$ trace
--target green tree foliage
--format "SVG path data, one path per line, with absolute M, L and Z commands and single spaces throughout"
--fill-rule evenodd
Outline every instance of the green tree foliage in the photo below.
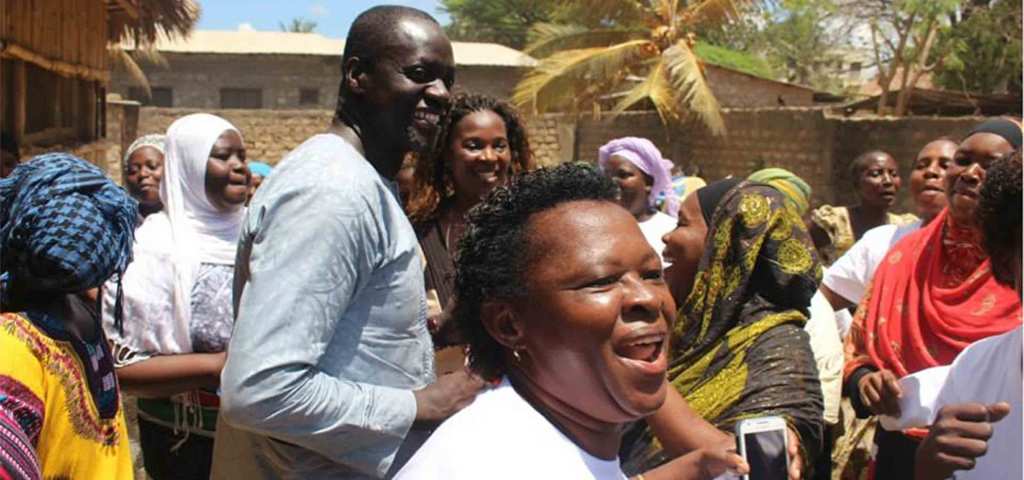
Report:
M 451 24 L 446 27 L 448 35 L 454 40 L 500 43 L 521 50 L 527 44 L 527 32 L 534 23 L 550 22 L 557 3 L 550 0 L 442 0 L 442 9 L 451 17 Z
M 878 115 L 893 114 L 899 116 L 906 114 L 912 91 L 923 76 L 934 70 L 941 57 L 932 60 L 935 42 L 940 32 L 948 27 L 948 19 L 960 6 L 961 0 L 840 0 L 840 6 L 846 15 L 859 20 L 861 26 L 866 26 L 870 34 L 871 50 L 879 70 L 878 84 L 881 89 L 877 111 Z M 890 105 L 891 92 L 895 92 L 895 107 Z
M 279 22 L 279 27 L 282 32 L 301 33 L 310 33 L 314 32 L 317 26 L 317 22 L 299 17 L 291 19 L 290 23 L 286 24 L 282 22 Z
M 835 69 L 825 68 L 843 60 L 838 52 L 848 44 L 849 27 L 840 14 L 840 10 L 834 0 L 777 0 L 766 7 L 754 5 L 739 20 L 701 32 L 702 37 L 712 43 L 762 59 L 772 77 L 814 87 L 821 90 L 840 91 L 842 86 Z
M 1021 75 L 1022 7 L 1021 0 L 999 0 L 993 3 L 976 2 L 963 8 L 959 21 L 954 20 L 952 27 L 940 33 L 933 59 L 942 58 L 942 62 L 937 65 L 933 79 L 935 84 L 945 89 L 989 94 L 999 92 L 1021 92 Z

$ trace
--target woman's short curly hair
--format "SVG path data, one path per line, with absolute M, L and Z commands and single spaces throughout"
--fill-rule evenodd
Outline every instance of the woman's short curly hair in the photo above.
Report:
M 488 334 L 481 321 L 481 309 L 486 301 L 515 299 L 526 295 L 526 274 L 539 253 L 529 246 L 528 223 L 533 215 L 571 201 L 616 201 L 618 187 L 591 165 L 574 163 L 523 173 L 512 178 L 507 186 L 496 188 L 478 205 L 469 212 L 466 232 L 459 243 L 459 251 L 456 262 L 454 323 L 459 332 L 469 345 L 470 351 L 469 359 L 471 368 L 486 379 L 493 379 L 501 376 L 505 371 L 501 346 Z
M 978 212 L 979 220 L 983 233 L 983 246 L 990 257 L 993 273 L 997 281 L 1009 286 L 1014 286 L 1014 274 L 1013 263 L 1020 260 L 1014 257 L 1021 247 L 1022 237 L 1022 169 L 1021 152 L 1017 151 L 1009 157 L 995 161 L 986 171 L 984 182 L 981 189 Z
M 463 93 L 456 95 L 452 102 L 450 113 L 445 117 L 441 134 L 433 152 L 427 155 L 422 155 L 417 158 L 413 193 L 408 203 L 409 216 L 413 223 L 422 223 L 433 219 L 438 213 L 438 206 L 455 193 L 450 167 L 447 163 L 448 150 L 451 144 L 451 138 L 459 121 L 469 114 L 481 111 L 492 111 L 502 118 L 505 125 L 511 156 L 511 166 L 513 175 L 533 168 L 533 159 L 526 126 L 515 108 L 509 104 L 493 97 L 484 95 Z

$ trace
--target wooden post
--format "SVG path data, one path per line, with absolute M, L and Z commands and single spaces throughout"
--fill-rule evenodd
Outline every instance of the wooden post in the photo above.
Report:
M 24 148 L 24 140 L 26 125 L 26 117 L 28 97 L 27 92 L 26 67 L 24 62 L 16 59 L 13 63 L 13 78 L 12 78 L 14 119 L 13 131 L 11 133 Z

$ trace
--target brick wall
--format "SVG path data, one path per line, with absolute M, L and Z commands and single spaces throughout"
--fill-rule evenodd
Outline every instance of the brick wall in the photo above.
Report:
M 829 116 L 829 122 L 835 125 L 835 146 L 832 159 L 833 169 L 832 183 L 837 196 L 842 200 L 853 201 L 853 182 L 849 175 L 849 165 L 858 155 L 870 150 L 878 149 L 888 152 L 898 161 L 903 181 L 900 201 L 904 209 L 912 209 L 912 203 L 906 194 L 908 187 L 908 179 L 914 159 L 924 145 L 942 136 L 947 136 L 959 141 L 972 128 L 985 119 L 981 117 L 954 117 L 866 118 L 858 119 Z
M 706 65 L 705 72 L 708 83 L 715 96 L 723 107 L 749 108 L 768 107 L 779 107 L 780 99 L 784 106 L 810 106 L 814 104 L 813 89 L 769 80 L 730 69 L 723 68 L 712 65 Z

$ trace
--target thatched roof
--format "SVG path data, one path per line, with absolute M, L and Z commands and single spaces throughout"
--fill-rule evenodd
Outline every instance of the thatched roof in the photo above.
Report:
M 106 0 L 106 7 L 109 15 L 108 30 L 108 40 L 115 43 L 131 39 L 134 43 L 143 45 L 154 43 L 158 37 L 171 38 L 188 36 L 200 16 L 200 8 L 194 0 Z

